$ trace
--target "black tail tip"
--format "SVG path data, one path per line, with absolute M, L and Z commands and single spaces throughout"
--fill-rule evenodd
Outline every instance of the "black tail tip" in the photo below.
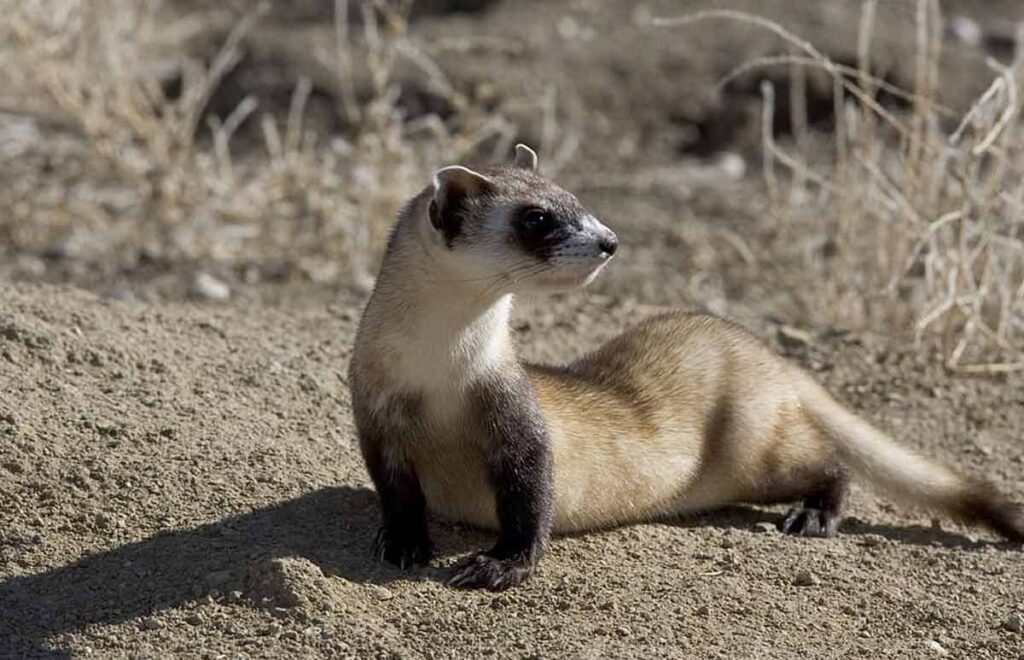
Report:
M 962 517 L 968 521 L 983 524 L 1012 542 L 1024 542 L 1024 505 L 1010 500 L 991 484 L 985 481 L 976 481 L 970 485 L 961 500 L 958 509 Z

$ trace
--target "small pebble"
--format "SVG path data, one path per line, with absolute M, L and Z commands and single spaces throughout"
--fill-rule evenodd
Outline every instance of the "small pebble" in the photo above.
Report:
M 191 294 L 196 297 L 211 300 L 227 300 L 231 295 L 231 291 L 228 285 L 219 279 L 205 272 L 200 272 L 195 275 L 190 288 Z
M 950 27 L 953 34 L 959 41 L 967 45 L 973 46 L 977 46 L 982 43 L 984 36 L 983 30 L 977 22 L 966 16 L 962 15 L 953 16 Z
M 377 585 L 373 585 L 373 591 L 379 600 L 384 601 L 390 600 L 394 598 L 394 593 L 390 590 L 384 587 Z
M 788 325 L 781 325 L 777 331 L 777 337 L 779 341 L 784 347 L 791 348 L 796 348 L 808 346 L 813 344 L 813 338 L 808 332 Z
M 718 167 L 725 176 L 732 180 L 738 180 L 742 179 L 747 170 L 747 163 L 741 155 L 731 152 L 722 152 L 718 155 L 717 162 Z
M 874 534 L 869 534 L 864 537 L 862 542 L 865 547 L 877 547 L 883 544 L 885 540 L 882 536 Z
M 159 629 L 163 627 L 162 623 L 156 619 L 148 617 L 141 621 L 140 628 L 144 630 L 155 630 Z
M 1006 620 L 1002 624 L 1002 628 L 1005 630 L 1016 633 L 1020 633 L 1022 630 L 1022 618 L 1020 614 L 1015 612 L 1009 615 Z
M 935 654 L 935 655 L 944 656 L 948 655 L 948 651 L 940 644 L 934 640 L 928 640 L 926 644 L 927 648 Z
M 233 579 L 233 573 L 229 570 L 219 570 L 217 571 L 212 571 L 205 576 L 205 584 L 209 587 L 219 587 L 224 585 Z
M 814 586 L 820 584 L 820 579 L 815 574 L 810 571 L 805 570 L 797 573 L 793 580 L 792 584 L 795 586 Z
M 621 637 L 626 637 L 630 635 L 630 629 L 624 626 L 620 626 L 615 629 L 616 634 Z
M 131 291 L 126 289 L 115 287 L 104 292 L 102 296 L 107 299 L 129 302 L 137 302 L 138 300 L 137 296 Z

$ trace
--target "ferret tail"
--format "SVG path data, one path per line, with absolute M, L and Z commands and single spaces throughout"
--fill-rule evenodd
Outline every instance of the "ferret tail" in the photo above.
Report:
M 967 523 L 984 525 L 1006 538 L 1015 541 L 1024 541 L 1024 507 L 1009 500 L 987 481 L 967 477 L 901 446 L 885 434 L 840 404 L 823 388 L 806 375 L 801 374 L 800 401 L 805 410 L 827 434 L 842 464 L 853 473 L 895 499 L 946 514 Z

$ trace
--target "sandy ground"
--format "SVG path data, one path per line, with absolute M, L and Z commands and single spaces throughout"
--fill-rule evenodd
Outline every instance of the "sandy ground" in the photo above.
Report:
M 485 535 L 460 527 L 436 526 L 440 559 L 431 567 L 404 573 L 373 562 L 368 552 L 379 514 L 354 442 L 344 377 L 359 300 L 218 308 L 185 304 L 149 305 L 101 300 L 91 294 L 58 288 L 14 287 L 0 291 L 0 580 L 0 656 L 201 657 L 816 657 L 909 657 L 1018 658 L 1024 638 L 1003 626 L 1024 611 L 1024 577 L 1019 546 L 1010 548 L 974 531 L 903 511 L 858 491 L 838 539 L 787 538 L 772 528 L 779 511 L 742 508 L 704 517 L 558 539 L 534 579 L 508 594 L 454 592 L 442 585 L 448 567 L 460 556 L 489 542 Z M 1024 382 L 945 379 L 927 356 L 866 336 L 831 334 L 786 349 L 853 405 L 910 445 L 993 480 L 1017 496 L 1024 496 Z M 569 358 L 654 310 L 623 299 L 591 295 L 523 305 L 517 326 L 525 353 L 539 359 Z
M 1021 550 L 980 532 L 898 507 L 857 488 L 837 539 L 789 538 L 773 528 L 783 508 L 746 508 L 556 540 L 534 579 L 505 594 L 452 591 L 442 584 L 452 563 L 492 540 L 473 529 L 435 524 L 439 558 L 431 567 L 404 572 L 372 562 L 369 548 L 378 523 L 377 505 L 354 440 L 345 373 L 362 297 L 335 287 L 242 281 L 229 264 L 217 271 L 232 287 L 229 302 L 200 304 L 182 301 L 197 264 L 127 266 L 107 250 L 82 259 L 46 252 L 41 241 L 1 247 L 0 328 L 0 657 L 642 658 L 1024 658 L 1024 567 Z M 560 135 L 576 130 L 581 146 L 559 178 L 621 235 L 617 260 L 586 294 L 521 302 L 515 326 L 524 354 L 540 360 L 568 360 L 664 306 L 706 308 L 739 320 L 828 385 L 836 395 L 905 443 L 1024 497 L 1024 375 L 957 379 L 943 372 L 933 346 L 916 347 L 899 338 L 841 331 L 821 321 L 800 258 L 761 237 L 764 206 L 749 118 L 759 102 L 749 89 L 711 95 L 715 81 L 742 60 L 779 51 L 777 43 L 748 29 L 653 32 L 640 26 L 647 17 L 721 6 L 757 8 L 812 37 L 835 58 L 849 58 L 855 47 L 856 2 L 507 1 L 484 13 L 422 19 L 413 25 L 456 86 L 492 85 L 497 103 L 534 145 L 544 132 L 535 99 L 557 87 Z M 1015 1 L 976 3 L 944 2 L 947 12 L 971 14 L 987 32 L 986 50 L 955 47 L 946 52 L 947 101 L 960 109 L 990 80 L 983 57 L 1004 55 L 1008 21 L 1023 11 Z M 906 83 L 908 2 L 880 2 L 878 67 Z M 298 68 L 309 43 L 334 35 L 329 18 L 313 16 L 253 45 Z M 731 178 L 715 157 L 723 149 L 739 155 L 749 167 Z M 39 188 L 65 184 L 40 177 Z

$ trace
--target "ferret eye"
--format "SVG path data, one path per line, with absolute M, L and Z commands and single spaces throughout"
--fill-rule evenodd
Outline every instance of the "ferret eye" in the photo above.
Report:
M 520 225 L 523 231 L 530 234 L 538 234 L 543 233 L 552 227 L 553 223 L 553 216 L 547 211 L 540 208 L 529 208 L 522 212 L 520 219 Z

